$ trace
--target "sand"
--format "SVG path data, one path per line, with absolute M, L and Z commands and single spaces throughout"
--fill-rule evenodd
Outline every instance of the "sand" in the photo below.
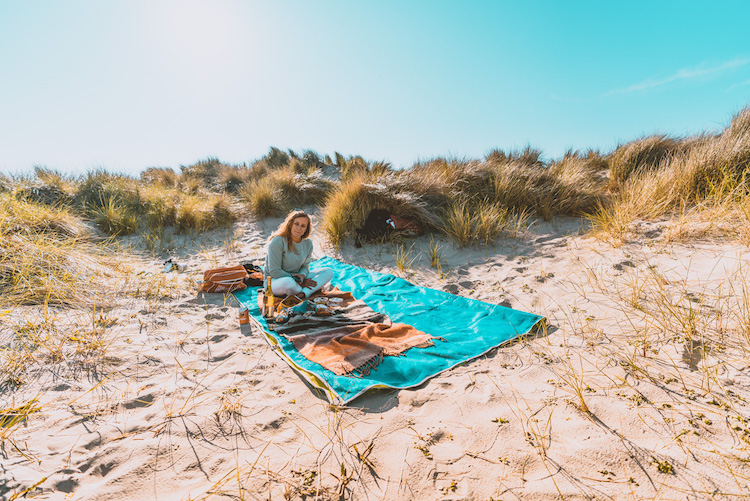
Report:
M 163 274 L 160 257 L 129 260 L 130 280 L 111 286 L 119 299 L 103 312 L 48 310 L 47 320 L 72 335 L 96 325 L 105 351 L 28 368 L 22 386 L 0 391 L 1 407 L 17 407 L 34 399 L 39 410 L 15 427 L 3 445 L 0 470 L 0 498 L 107 500 L 260 499 L 476 500 L 507 499 L 738 499 L 750 492 L 748 340 L 750 336 L 747 281 L 748 249 L 730 241 L 671 242 L 665 225 L 653 224 L 632 241 L 616 246 L 591 238 L 583 222 L 572 218 L 534 224 L 525 234 L 498 240 L 494 246 L 462 249 L 434 237 L 440 248 L 442 271 L 429 267 L 430 235 L 404 241 L 408 266 L 399 271 L 392 242 L 355 249 L 350 240 L 336 250 L 314 233 L 316 252 L 381 272 L 396 273 L 414 283 L 546 316 L 548 328 L 446 372 L 411 390 L 371 392 L 345 406 L 331 406 L 274 353 L 255 327 L 238 324 L 236 300 L 221 294 L 196 294 L 197 282 L 206 268 L 262 257 L 264 243 L 280 219 L 238 222 L 231 230 L 194 237 L 177 237 L 173 255 L 188 270 Z M 44 311 L 30 307 L 13 311 L 0 319 L 3 344 L 9 339 L 12 326 L 43 320 Z M 149 288 L 132 291 L 137 278 L 146 278 Z

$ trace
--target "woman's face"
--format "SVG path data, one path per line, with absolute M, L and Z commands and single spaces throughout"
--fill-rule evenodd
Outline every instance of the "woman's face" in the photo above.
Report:
M 291 237 L 294 242 L 300 242 L 308 227 L 308 221 L 306 217 L 302 216 L 296 218 L 292 221 L 291 232 Z

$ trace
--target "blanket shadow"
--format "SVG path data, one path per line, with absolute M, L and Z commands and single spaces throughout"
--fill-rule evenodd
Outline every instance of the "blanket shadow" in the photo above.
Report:
M 380 413 L 385 412 L 399 405 L 398 393 L 402 390 L 393 388 L 376 388 L 369 390 L 364 394 L 345 404 L 338 406 L 344 408 L 356 409 L 366 413 Z M 325 392 L 309 383 L 308 381 L 295 371 L 292 371 L 297 377 L 308 389 L 312 394 L 322 402 L 335 406 L 329 400 Z M 423 383 L 420 387 L 424 386 L 427 383 Z
M 358 397 L 347 405 L 348 407 L 355 408 L 365 413 L 371 413 L 375 414 L 385 412 L 399 405 L 399 400 L 398 395 L 401 390 L 392 388 L 377 388 L 367 391 L 365 394 Z M 418 388 L 423 386 L 427 383 L 423 383 Z

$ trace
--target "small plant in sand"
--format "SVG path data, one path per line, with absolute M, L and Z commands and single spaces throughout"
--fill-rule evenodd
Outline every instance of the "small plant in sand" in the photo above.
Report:
M 561 372 L 556 372 L 557 377 L 567 386 L 576 398 L 576 406 L 583 412 L 588 415 L 592 414 L 586 402 L 585 395 L 591 389 L 585 380 L 586 377 L 583 363 L 584 359 L 579 353 L 578 358 L 578 365 L 573 361 L 570 352 L 562 359 L 563 369 Z
M 657 469 L 661 473 L 672 475 L 675 475 L 675 470 L 672 464 L 666 460 L 660 460 L 652 456 L 651 462 Z
M 5 452 L 5 440 L 9 441 L 15 449 L 17 447 L 10 438 L 16 428 L 27 420 L 29 416 L 41 410 L 41 406 L 38 405 L 38 400 L 34 398 L 16 407 L 14 399 L 11 406 L 0 410 L 0 444 Z
M 412 255 L 414 244 L 407 249 L 405 245 L 399 243 L 396 247 L 393 255 L 395 264 L 397 269 L 400 273 L 404 273 L 407 269 L 411 267 L 413 263 L 417 256 Z
M 214 413 L 219 423 L 223 419 L 227 420 L 232 419 L 237 420 L 241 418 L 244 407 L 242 401 L 240 388 L 231 388 L 222 392 L 219 398 L 219 408 Z

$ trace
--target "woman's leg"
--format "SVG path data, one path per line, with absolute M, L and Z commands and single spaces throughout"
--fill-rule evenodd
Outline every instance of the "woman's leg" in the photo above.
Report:
M 312 288 L 309 287 L 301 288 L 301 292 L 302 292 L 308 297 L 313 293 L 319 290 L 331 281 L 333 277 L 333 269 L 325 267 L 327 268 L 321 268 L 310 273 L 307 278 L 314 280 L 316 282 L 316 286 Z
M 283 277 L 279 278 L 272 278 L 271 283 L 272 293 L 277 296 L 286 296 L 296 294 L 302 291 L 302 287 L 291 277 Z

